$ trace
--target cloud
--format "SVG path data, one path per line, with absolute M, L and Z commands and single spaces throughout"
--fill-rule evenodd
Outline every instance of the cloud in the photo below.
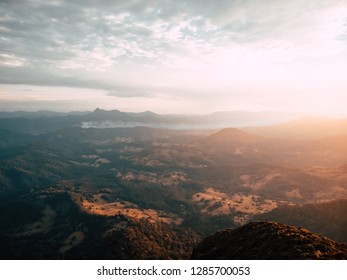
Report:
M 338 36 L 335 38 L 342 41 L 347 41 L 347 34 L 343 34 Z
M 21 67 L 27 64 L 27 60 L 24 58 L 19 57 L 14 55 L 8 54 L 0 54 L 0 64 L 1 66 L 14 67 Z
M 48 72 L 43 71 L 37 72 L 39 70 L 26 68 L 14 69 L 0 66 L 0 84 L 24 85 L 43 86 L 63 87 L 80 88 L 102 90 L 108 93 L 109 96 L 126 97 L 150 97 L 154 94 L 148 89 L 144 89 L 125 84 L 108 83 L 104 81 L 88 79 L 79 79 L 74 77 L 62 76 L 56 76 Z
M 272 81 L 279 77 L 277 65 L 285 65 L 309 57 L 324 58 L 346 51 L 346 5 L 341 1 L 309 0 L 305 1 L 297 0 L 286 1 L 224 0 L 215 1 L 205 0 L 186 0 L 182 1 L 164 0 L 151 0 L 147 1 L 133 0 L 106 0 L 102 1 L 84 0 L 69 1 L 17 0 L 19 1 L 0 1 L 0 84 L 26 84 L 30 85 L 97 89 L 107 92 L 110 97 L 154 97 L 161 95 L 174 97 L 178 95 L 197 96 L 196 92 L 214 92 L 213 87 L 225 92 L 241 92 L 240 81 Z M 248 84 L 243 87 L 243 91 L 248 91 Z M 165 86 L 170 83 L 175 86 Z

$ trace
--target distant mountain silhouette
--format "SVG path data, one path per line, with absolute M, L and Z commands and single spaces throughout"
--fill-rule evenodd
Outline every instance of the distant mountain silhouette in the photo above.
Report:
M 275 112 L 253 112 L 241 111 L 219 112 L 207 115 L 158 114 L 148 111 L 136 113 L 130 112 L 122 112 L 118 110 L 105 110 L 97 108 L 92 112 L 77 112 L 63 113 L 46 111 L 32 112 L 0 112 L 0 129 L 8 129 L 20 132 L 36 134 L 40 134 L 55 131 L 63 128 L 81 126 L 85 128 L 93 127 L 94 128 L 105 128 L 126 127 L 145 126 L 161 128 L 182 129 L 218 129 L 233 126 L 248 126 L 267 125 L 290 120 L 296 117 L 294 115 Z
M 265 259 L 283 260 L 287 259 L 291 260 L 298 259 L 347 259 L 347 244 L 339 244 L 329 238 L 315 234 L 303 228 L 298 228 L 279 223 L 269 222 L 253 222 L 235 229 L 228 229 L 214 234 L 208 237 L 198 244 L 193 250 L 191 259 L 252 259 L 256 260 Z

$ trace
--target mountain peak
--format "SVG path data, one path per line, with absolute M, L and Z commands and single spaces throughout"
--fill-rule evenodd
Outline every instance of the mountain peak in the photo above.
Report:
M 246 132 L 236 128 L 225 128 L 207 137 L 204 141 L 211 144 L 215 145 L 220 144 L 240 143 L 247 144 L 252 143 L 256 143 L 260 141 L 263 141 L 263 138 L 259 136 Z
M 93 112 L 97 113 L 98 112 L 103 112 L 106 110 L 100 109 L 98 106 Z
M 208 237 L 198 244 L 193 251 L 192 255 L 192 259 L 284 259 L 347 259 L 347 246 L 344 244 L 339 244 L 331 239 L 313 233 L 308 230 L 301 227 L 297 228 L 292 226 L 273 222 L 253 222 L 237 228 L 224 230 Z
M 117 112 L 117 113 L 121 111 L 115 109 L 113 110 L 108 111 L 108 110 L 101 109 L 98 107 L 92 112 L 95 113 L 108 113 Z

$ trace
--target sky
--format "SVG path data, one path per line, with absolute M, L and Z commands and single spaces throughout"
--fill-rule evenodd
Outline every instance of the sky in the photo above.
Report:
M 100 108 L 137 112 L 150 110 L 159 113 L 203 114 L 218 111 L 231 111 L 236 110 L 301 112 L 309 114 L 347 115 L 347 0 L 179 0 L 107 0 L 103 1 L 81 0 L 68 1 L 18 0 L 0 0 L 0 111 L 28 110 L 82 111 Z

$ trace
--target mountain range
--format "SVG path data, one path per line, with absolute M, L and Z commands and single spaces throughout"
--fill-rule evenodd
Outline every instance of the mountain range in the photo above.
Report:
M 45 112 L 16 115 L 0 117 L 0 211 L 5 214 L 0 216 L 0 258 L 6 259 L 188 259 L 195 245 L 209 235 L 227 228 L 233 229 L 255 221 L 272 221 L 298 227 L 303 226 L 309 230 L 340 242 L 346 242 L 344 236 L 347 231 L 345 201 L 347 197 L 347 137 L 342 120 L 329 120 L 331 128 L 328 136 L 324 131 L 314 133 L 306 128 L 311 122 L 304 119 L 284 123 L 280 125 L 256 127 L 258 131 L 251 131 L 247 124 L 275 117 L 269 113 L 228 112 L 202 116 L 160 115 L 151 112 L 133 113 L 97 109 L 93 112 L 62 114 L 53 114 Z M 216 124 L 229 116 L 236 121 L 247 123 L 244 127 L 229 126 L 218 129 Z M 284 137 L 285 126 L 293 137 Z M 273 137 L 260 131 L 269 131 L 272 126 Z M 184 129 L 176 129 L 183 124 L 190 124 Z M 281 127 L 281 133 L 276 132 L 277 127 Z M 121 127 L 113 127 L 116 122 Z M 323 119 L 322 128 L 326 125 Z
M 277 123 L 293 119 L 297 116 L 294 114 L 274 112 L 254 112 L 240 111 L 218 112 L 208 115 L 160 115 L 149 111 L 137 113 L 123 112 L 116 110 L 107 111 L 98 108 L 91 112 L 75 112 L 65 113 L 45 111 L 33 112 L 25 112 L 21 111 L 13 112 L 0 112 L 0 129 L 10 129 L 18 132 L 33 133 L 42 133 L 51 132 L 69 126 L 80 126 L 84 128 L 107 128 L 128 127 L 143 126 L 159 128 L 178 129 L 219 129 L 224 127 L 237 126 L 237 127 L 244 126 L 261 125 Z

